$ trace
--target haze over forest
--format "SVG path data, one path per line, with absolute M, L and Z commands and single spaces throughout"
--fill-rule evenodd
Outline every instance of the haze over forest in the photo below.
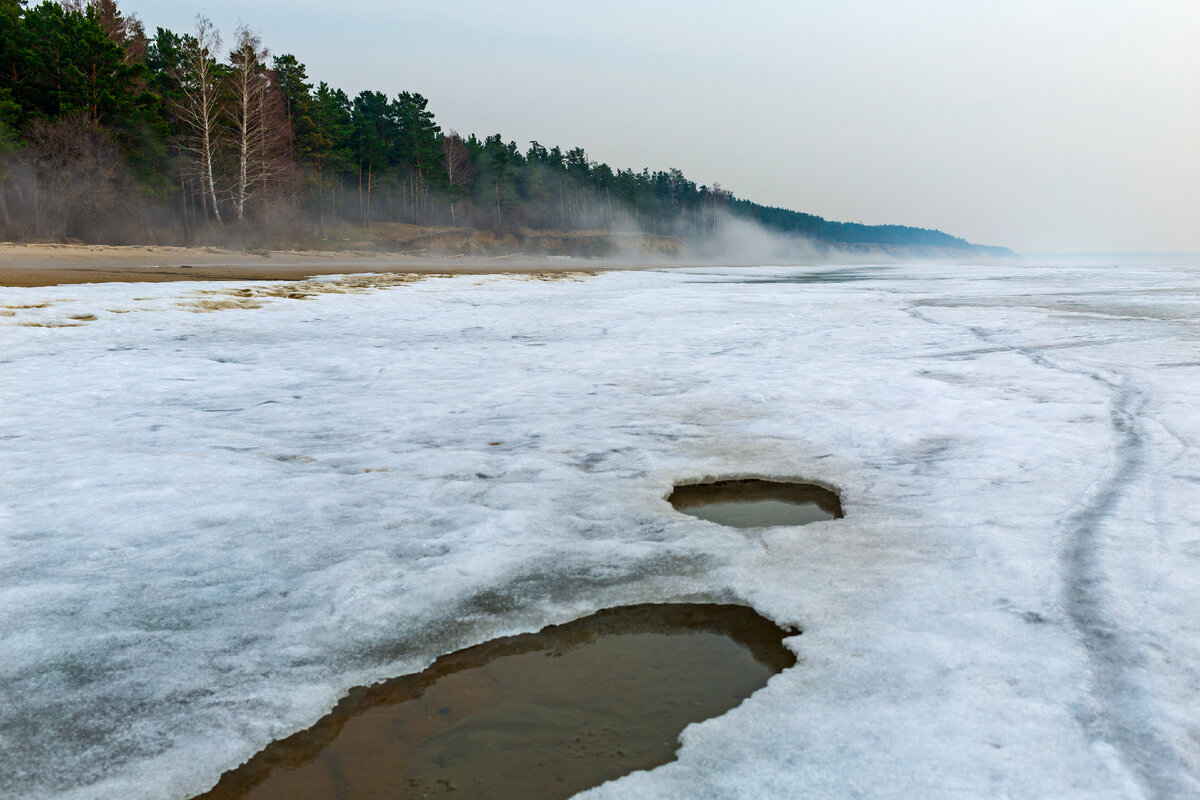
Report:
M 299 56 L 269 51 L 259 33 L 243 25 L 226 36 L 201 15 L 186 32 L 150 27 L 109 0 L 47 2 L 27 7 L 22 0 L 0 0 L 0 229 L 8 239 L 124 243 L 240 244 L 293 242 L 326 235 L 330 228 L 398 223 L 510 231 L 521 230 L 642 232 L 691 240 L 713 239 L 730 217 L 749 220 L 779 234 L 838 245 L 967 248 L 967 241 L 938 231 L 894 225 L 866 226 L 758 204 L 713 184 L 702 186 L 675 168 L 637 171 L 597 162 L 582 149 L 443 130 L 421 93 L 363 90 L 353 95 L 310 76 Z
M 1001 3 L 952 0 L 849 0 L 827 3 L 608 0 L 601 9 L 547 0 L 387 4 L 366 0 L 326 3 L 207 0 L 201 8 L 227 32 L 242 20 L 261 28 L 274 50 L 301 55 L 314 76 L 347 90 L 422 91 L 446 128 L 585 147 L 592 157 L 615 166 L 677 167 L 702 183 L 718 182 L 759 203 L 808 211 L 827 218 L 936 227 L 975 242 L 1002 244 L 1021 251 L 1200 251 L 1200 91 L 1200 4 L 1190 0 L 1013 0 Z M 168 0 L 125 0 L 147 22 L 186 31 L 198 8 Z

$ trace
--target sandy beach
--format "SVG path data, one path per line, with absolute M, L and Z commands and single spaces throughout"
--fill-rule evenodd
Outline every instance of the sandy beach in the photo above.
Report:
M 378 272 L 477 274 L 593 271 L 616 268 L 613 264 L 571 258 L 520 255 L 423 257 L 365 251 L 239 251 L 197 247 L 36 244 L 0 243 L 0 287 L 30 287 L 88 283 L 217 280 L 300 280 L 308 276 Z

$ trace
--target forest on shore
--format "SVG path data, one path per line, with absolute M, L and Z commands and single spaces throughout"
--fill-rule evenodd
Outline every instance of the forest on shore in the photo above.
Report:
M 393 223 L 500 231 L 632 231 L 697 240 L 718 235 L 724 219 L 741 216 L 779 234 L 834 244 L 969 249 L 967 241 L 931 229 L 832 222 L 811 214 L 764 206 L 735 196 L 718 185 L 697 185 L 678 170 L 617 169 L 590 159 L 582 148 L 547 147 L 533 140 L 525 148 L 496 134 L 480 137 L 441 129 L 422 94 L 363 91 L 354 96 L 311 78 L 296 55 L 270 53 L 255 30 L 239 26 L 227 46 L 210 21 L 198 15 L 191 31 L 148 30 L 134 15 L 121 12 L 115 0 L 48 0 L 32 6 L 24 0 L 0 0 L 0 238 L 13 241 L 71 241 L 119 244 L 264 244 L 322 240 L 332 229 Z

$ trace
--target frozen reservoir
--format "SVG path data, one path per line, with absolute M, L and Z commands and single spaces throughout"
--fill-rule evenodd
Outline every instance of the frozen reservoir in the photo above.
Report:
M 1200 413 L 1200 265 L 1118 266 L 890 265 L 613 272 L 567 280 L 469 276 L 390 281 L 335 279 L 262 291 L 241 284 L 116 284 L 1 290 L 0 413 L 0 797 L 27 800 L 182 800 L 211 789 L 223 773 L 323 718 L 354 688 L 422 671 L 449 652 L 644 602 L 747 605 L 780 627 L 805 631 L 784 643 L 800 660 L 726 712 L 683 729 L 674 761 L 591 788 L 587 798 L 1006 797 L 1183 798 L 1200 796 Z M 747 530 L 689 517 L 666 501 L 675 486 L 701 477 L 810 478 L 838 490 L 844 518 Z

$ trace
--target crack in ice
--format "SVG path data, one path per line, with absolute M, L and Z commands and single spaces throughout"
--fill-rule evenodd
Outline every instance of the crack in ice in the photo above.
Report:
M 1126 488 L 1136 479 L 1144 464 L 1145 439 L 1140 420 L 1147 398 L 1132 385 L 1127 375 L 1109 379 L 1103 373 L 1068 367 L 1052 361 L 1036 349 L 1000 342 L 979 326 L 963 325 L 974 337 L 1000 351 L 1009 351 L 1022 355 L 1040 367 L 1087 378 L 1100 384 L 1112 394 L 1110 423 L 1117 440 L 1114 466 L 1091 486 L 1063 524 L 1063 591 L 1064 609 L 1087 654 L 1091 675 L 1090 696 L 1095 706 L 1076 715 L 1082 725 L 1093 736 L 1113 746 L 1127 769 L 1132 771 L 1150 798 L 1184 798 L 1193 792 L 1181 776 L 1186 770 L 1177 752 L 1154 729 L 1152 702 L 1135 674 L 1145 669 L 1145 658 L 1116 625 L 1107 602 L 1108 587 L 1101 557 L 1101 532 L 1120 504 Z M 932 325 L 943 324 L 910 307 L 906 312 L 912 317 Z

